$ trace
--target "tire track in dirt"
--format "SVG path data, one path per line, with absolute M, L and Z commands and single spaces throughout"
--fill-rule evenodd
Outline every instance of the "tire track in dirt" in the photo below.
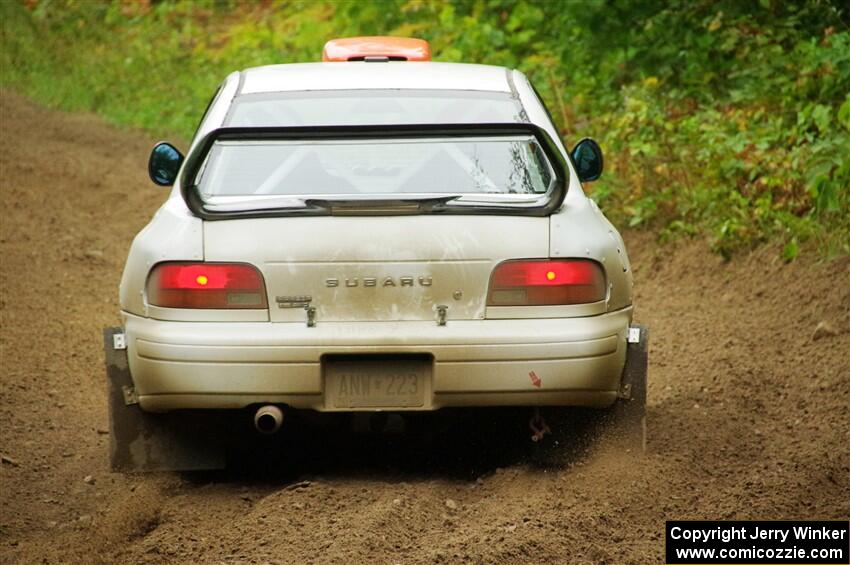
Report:
M 806 257 L 786 266 L 769 246 L 725 263 L 696 241 L 656 248 L 651 234 L 627 233 L 637 280 L 637 318 L 651 327 L 648 455 L 641 459 L 619 453 L 600 440 L 588 454 L 573 455 L 562 469 L 544 469 L 529 464 L 508 445 L 499 457 L 481 452 L 485 464 L 452 461 L 460 452 L 437 445 L 418 466 L 398 464 L 416 454 L 411 446 L 377 443 L 355 458 L 347 452 L 298 478 L 311 482 L 293 485 L 292 476 L 279 473 L 122 476 L 107 471 L 106 413 L 100 330 L 118 322 L 117 287 L 129 242 L 167 195 L 146 180 L 146 158 L 152 139 L 106 125 L 94 117 L 49 112 L 9 92 L 0 92 L 0 194 L 3 212 L 0 237 L 0 452 L 13 462 L 0 464 L 0 561 L 14 563 L 354 562 L 443 563 L 657 563 L 661 560 L 663 521 L 675 518 L 848 518 L 850 505 L 850 258 L 821 263 Z M 813 329 L 826 320 L 840 333 L 813 341 Z M 476 442 L 463 454 L 475 460 Z

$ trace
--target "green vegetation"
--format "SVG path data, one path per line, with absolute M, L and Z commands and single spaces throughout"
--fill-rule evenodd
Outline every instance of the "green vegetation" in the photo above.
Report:
M 850 252 L 850 11 L 837 0 L 547 0 L 402 0 L 342 2 L 136 1 L 102 3 L 67 0 L 0 1 L 3 25 L 0 82 L 55 107 L 98 112 L 112 121 L 188 138 L 216 85 L 232 70 L 261 64 L 318 60 L 324 40 L 337 36 L 383 34 L 423 37 L 431 42 L 436 60 L 476 62 L 513 66 L 527 73 L 542 93 L 569 146 L 585 135 L 597 138 L 607 152 L 606 175 L 591 187 L 592 195 L 619 225 L 650 226 L 664 239 L 701 234 L 724 256 L 767 240 L 783 242 L 783 258 L 792 260 L 806 240 L 830 255 Z

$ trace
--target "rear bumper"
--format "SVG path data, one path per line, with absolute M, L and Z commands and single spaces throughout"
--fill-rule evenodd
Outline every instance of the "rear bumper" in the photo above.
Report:
M 579 318 L 451 321 L 441 328 L 433 322 L 363 322 L 320 323 L 311 329 L 303 323 L 238 322 L 174 322 L 124 315 L 130 370 L 142 408 L 153 412 L 192 408 L 235 409 L 258 403 L 275 403 L 322 411 L 337 410 L 325 401 L 322 356 L 334 354 L 427 354 L 434 360 L 423 404 L 415 410 L 431 410 L 451 406 L 570 405 L 604 407 L 616 401 L 626 350 L 626 336 L 632 313 L 630 308 L 602 315 Z

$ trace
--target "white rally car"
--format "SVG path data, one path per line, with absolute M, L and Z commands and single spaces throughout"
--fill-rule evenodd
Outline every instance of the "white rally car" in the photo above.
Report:
M 123 327 L 105 330 L 114 469 L 207 468 L 221 466 L 221 430 L 202 416 L 243 414 L 262 433 L 275 433 L 290 411 L 402 413 L 432 411 L 447 407 L 524 406 L 593 407 L 603 409 L 642 442 L 646 384 L 646 329 L 632 324 L 632 273 L 621 237 L 581 187 L 600 176 L 603 158 L 597 143 L 585 138 L 568 153 L 536 91 L 521 72 L 501 67 L 430 62 L 426 41 L 396 38 L 352 38 L 328 42 L 322 63 L 272 65 L 235 72 L 226 78 L 211 101 L 185 158 L 168 142 L 154 146 L 148 171 L 156 184 L 173 187 L 169 198 L 132 243 L 119 290 Z M 547 429 L 536 416 L 535 440 Z

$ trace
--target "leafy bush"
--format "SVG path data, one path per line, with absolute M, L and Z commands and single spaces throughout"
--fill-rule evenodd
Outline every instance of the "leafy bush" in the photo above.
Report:
M 597 137 L 606 151 L 606 175 L 588 189 L 617 223 L 655 228 L 663 239 L 704 234 L 724 256 L 776 237 L 784 244 L 783 258 L 793 260 L 804 241 L 813 240 L 829 254 L 850 252 L 850 28 L 837 0 L 758 0 L 584 0 L 577 2 L 514 0 L 395 0 L 353 2 L 135 1 L 100 3 L 69 0 L 27 0 L 23 3 L 0 2 L 3 24 L 0 84 L 10 85 L 54 107 L 95 111 L 114 121 L 189 138 L 214 87 L 232 70 L 264 64 L 317 60 L 323 41 L 336 36 L 384 34 L 424 37 L 431 42 L 436 60 L 476 62 L 513 66 L 526 72 L 542 93 L 569 146 L 583 136 Z

